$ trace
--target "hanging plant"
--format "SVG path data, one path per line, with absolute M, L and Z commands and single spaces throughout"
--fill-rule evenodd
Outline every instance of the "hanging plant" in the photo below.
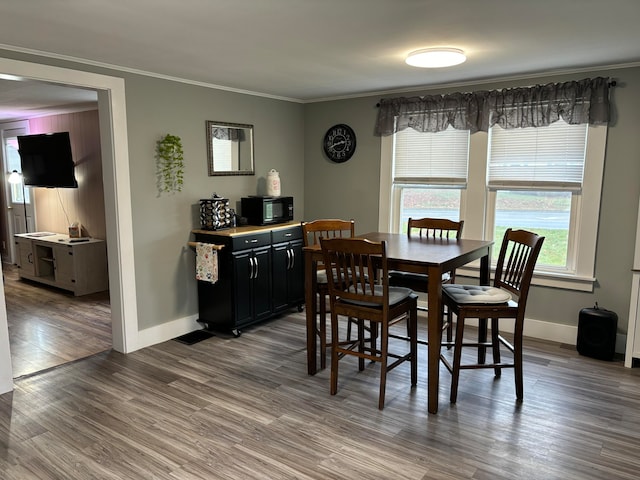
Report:
M 165 192 L 171 193 L 182 191 L 184 166 L 183 159 L 183 150 L 181 140 L 179 136 L 167 134 L 162 139 L 157 142 L 156 156 L 157 164 L 158 188 L 160 193 Z

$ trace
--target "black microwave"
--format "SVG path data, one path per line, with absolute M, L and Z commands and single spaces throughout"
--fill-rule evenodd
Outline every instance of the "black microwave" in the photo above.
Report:
M 241 198 L 241 215 L 246 218 L 249 225 L 267 225 L 285 223 L 293 220 L 293 197 L 254 196 Z

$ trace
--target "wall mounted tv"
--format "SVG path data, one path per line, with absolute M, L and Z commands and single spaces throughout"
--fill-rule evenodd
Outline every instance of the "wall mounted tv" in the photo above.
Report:
M 72 158 L 70 139 L 68 132 L 58 132 L 58 133 L 17 136 L 23 177 L 25 186 L 56 188 L 54 187 L 74 188 L 78 187 L 74 172 L 75 165 Z

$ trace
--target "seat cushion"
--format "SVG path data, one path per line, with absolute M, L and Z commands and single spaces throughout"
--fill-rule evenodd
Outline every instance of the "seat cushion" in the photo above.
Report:
M 392 306 L 406 299 L 414 293 L 411 289 L 400 287 L 389 287 L 389 305 Z M 380 307 L 380 305 L 374 303 L 341 298 L 341 301 L 352 304 L 357 305 L 373 307 Z M 382 285 L 376 285 L 374 288 L 374 296 L 383 296 L 383 289 Z M 355 292 L 355 287 L 350 286 L 348 291 Z
M 328 280 L 327 271 L 324 269 L 320 270 L 317 270 L 316 275 L 318 285 L 319 284 L 328 284 Z M 334 276 L 334 281 L 337 281 L 337 277 Z M 365 280 L 369 277 L 365 275 Z
M 442 286 L 444 292 L 458 304 L 470 304 L 472 303 L 489 304 L 507 303 L 512 297 L 510 293 L 499 288 L 488 286 L 462 285 L 457 284 L 448 284 Z

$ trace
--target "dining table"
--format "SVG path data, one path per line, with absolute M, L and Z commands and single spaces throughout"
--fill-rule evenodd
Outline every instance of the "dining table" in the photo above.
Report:
M 490 269 L 490 259 L 493 241 L 466 239 L 453 239 L 412 236 L 396 233 L 370 232 L 356 236 L 377 242 L 386 242 L 386 251 L 389 269 L 429 275 L 427 299 L 428 305 L 427 335 L 428 351 L 427 383 L 428 387 L 428 412 L 434 414 L 438 412 L 439 369 L 443 319 L 442 292 L 442 275 L 479 259 L 479 284 L 489 285 Z M 317 373 L 317 344 L 315 324 L 316 320 L 317 264 L 322 261 L 322 252 L 319 244 L 303 247 L 305 262 L 305 291 L 307 354 L 307 368 L 310 375 Z

